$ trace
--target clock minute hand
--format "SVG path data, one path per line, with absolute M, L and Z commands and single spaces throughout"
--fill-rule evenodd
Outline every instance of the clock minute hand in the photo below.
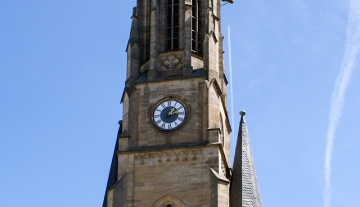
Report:
M 172 108 L 168 114 L 168 116 L 170 116 L 174 114 L 178 114 L 178 113 L 177 109 L 175 112 L 175 108 Z
M 172 108 L 168 114 L 168 116 L 170 116 L 174 114 L 174 112 L 175 108 Z

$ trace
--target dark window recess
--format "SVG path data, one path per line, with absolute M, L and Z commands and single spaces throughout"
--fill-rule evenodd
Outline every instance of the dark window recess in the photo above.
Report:
M 192 31 L 191 36 L 192 40 L 192 44 L 191 46 L 192 52 L 202 55 L 203 53 L 203 43 L 202 22 L 202 8 L 201 1 L 199 0 L 192 0 L 192 22 L 191 20 L 192 26 L 191 24 Z
M 167 0 L 167 21 L 166 46 L 166 50 L 174 50 L 179 49 L 179 0 Z

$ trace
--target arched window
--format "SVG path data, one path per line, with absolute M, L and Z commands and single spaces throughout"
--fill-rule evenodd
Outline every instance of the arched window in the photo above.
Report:
M 186 205 L 180 200 L 172 195 L 164 195 L 155 201 L 151 207 L 186 207 Z
M 176 205 L 172 204 L 165 204 L 161 205 L 161 207 L 176 207 Z
M 192 38 L 191 45 L 192 43 L 191 48 L 192 52 L 202 55 L 203 53 L 203 45 L 202 22 L 202 9 L 201 0 L 192 0 L 192 18 L 191 25 L 192 29 L 191 40 Z
M 167 0 L 167 24 L 166 43 L 166 50 L 174 50 L 179 49 L 179 0 Z

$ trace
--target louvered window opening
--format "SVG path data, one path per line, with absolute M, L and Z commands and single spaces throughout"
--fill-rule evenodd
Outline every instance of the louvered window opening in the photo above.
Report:
M 203 43 L 202 26 L 202 17 L 201 0 L 192 0 L 192 26 L 191 24 L 192 30 L 192 36 L 191 34 L 192 43 L 191 48 L 194 53 L 201 55 L 203 54 L 203 46 L 202 41 Z
M 167 27 L 166 46 L 166 50 L 174 50 L 179 49 L 179 0 L 167 0 Z

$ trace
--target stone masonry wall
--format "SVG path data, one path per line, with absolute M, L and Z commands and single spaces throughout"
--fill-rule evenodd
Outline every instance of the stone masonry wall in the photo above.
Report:
M 119 196 L 115 193 L 125 193 L 127 196 L 125 203 L 121 204 L 125 207 L 151 207 L 155 201 L 165 195 L 171 195 L 178 199 L 188 207 L 203 207 L 218 206 L 217 201 L 211 199 L 211 195 L 226 194 L 228 190 L 228 186 L 217 188 L 210 188 L 218 185 L 217 180 L 212 179 L 212 173 L 211 168 L 218 172 L 217 166 L 219 155 L 217 146 L 206 146 L 202 147 L 192 147 L 172 149 L 163 149 L 139 152 L 123 152 L 118 155 L 121 161 L 118 168 L 123 170 L 119 174 L 120 179 L 124 174 L 127 182 L 126 192 L 120 191 L 114 192 L 114 197 Z

